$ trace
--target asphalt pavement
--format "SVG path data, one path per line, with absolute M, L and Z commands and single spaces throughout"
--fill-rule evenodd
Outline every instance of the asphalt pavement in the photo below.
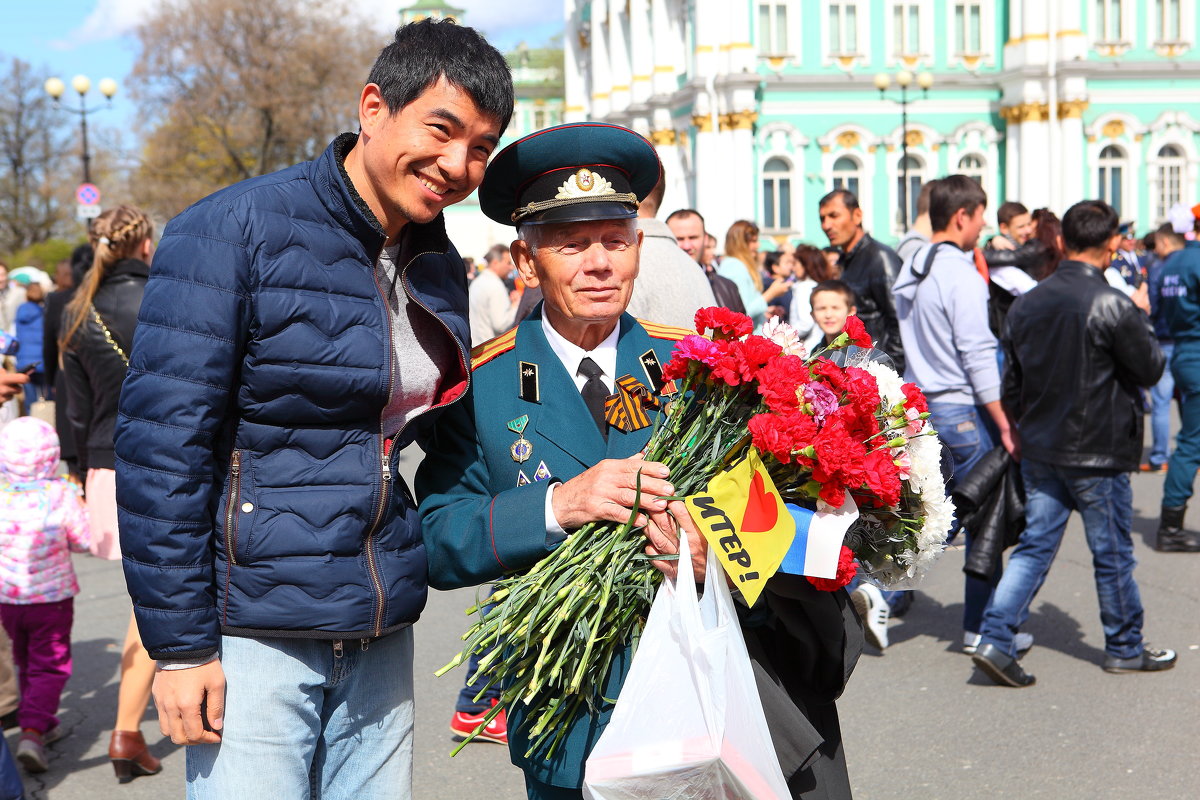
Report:
M 1102 672 L 1103 642 L 1089 556 L 1078 516 L 1074 514 L 1050 577 L 1035 601 L 1027 628 L 1037 641 L 1022 663 L 1038 680 L 1027 690 L 996 687 L 976 673 L 968 656 L 961 654 L 962 552 L 950 550 L 929 575 L 908 615 L 890 627 L 891 647 L 882 655 L 868 647 L 839 705 L 850 774 L 856 800 L 923 800 L 991 798 L 1074 800 L 1143 797 L 1159 800 L 1194 800 L 1200 793 L 1200 554 L 1161 554 L 1150 549 L 1161 495 L 1162 475 L 1133 475 L 1137 577 L 1146 609 L 1146 640 L 1179 651 L 1178 667 L 1160 674 L 1112 675 Z M 142 730 L 165 766 L 161 774 L 118 786 L 107 758 L 108 737 L 115 711 L 120 647 L 130 611 L 119 564 L 79 555 L 75 561 L 83 592 L 76 599 L 74 674 L 64 693 L 60 715 L 69 736 L 50 747 L 50 771 L 25 778 L 30 800 L 184 798 L 184 752 L 159 735 L 154 710 L 148 708 Z M 522 777 L 500 745 L 473 742 L 454 758 L 448 725 L 464 668 L 438 679 L 432 673 L 455 654 L 475 590 L 431 593 L 426 612 L 416 627 L 415 689 L 417 698 L 414 797 L 418 800 L 519 800 L 524 797 Z M 411 473 L 416 459 L 407 453 L 402 472 Z M 1200 511 L 1188 521 L 1200 530 Z M 9 745 L 16 747 L 16 731 L 9 731 Z

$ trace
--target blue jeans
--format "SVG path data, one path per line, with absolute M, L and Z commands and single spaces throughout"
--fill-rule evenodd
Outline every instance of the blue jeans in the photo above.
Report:
M 929 402 L 930 420 L 949 455 L 951 477 L 947 485 L 947 491 L 952 492 L 956 485 L 956 478 L 964 476 L 989 452 L 994 448 L 998 439 L 993 423 L 986 411 L 971 405 Z M 988 582 L 970 575 L 965 576 L 964 596 L 963 630 L 974 633 L 980 631 L 984 611 L 1004 568 L 998 563 L 995 573 Z M 966 550 L 969 554 L 973 544 L 973 538 L 970 531 L 964 530 Z
M 1030 606 L 1045 579 L 1058 550 L 1071 510 L 1078 510 L 1083 518 L 1086 538 L 1091 554 L 1107 655 L 1117 658 L 1134 658 L 1142 653 L 1143 608 L 1133 574 L 1135 563 L 1131 534 L 1132 496 L 1128 474 L 1116 471 L 1065 467 L 1025 458 L 1021 465 L 1026 492 L 1026 527 L 1009 558 L 1007 568 L 985 613 L 981 639 L 1015 658 L 1014 636 L 1028 618 Z
M 1148 459 L 1150 465 L 1157 466 L 1167 463 L 1170 447 L 1170 404 L 1173 398 L 1175 387 L 1175 381 L 1171 369 L 1164 369 L 1162 377 L 1156 385 L 1150 389 L 1152 446 Z M 1159 340 L 1160 347 L 1169 365 L 1174 349 L 1174 342 Z
M 341 655 L 336 655 L 332 640 L 222 637 L 221 661 L 227 683 L 222 742 L 186 747 L 187 800 L 228 800 L 232 798 L 312 798 L 316 800 L 406 800 L 411 797 L 413 728 L 413 629 L 406 628 L 368 643 L 365 651 L 358 640 L 344 640 Z
M 25 796 L 23 782 L 15 761 L 4 737 L 0 735 L 0 800 L 24 800 Z
M 1200 342 L 1177 342 L 1170 363 L 1170 370 L 1182 396 L 1181 415 L 1181 427 L 1176 440 L 1176 447 L 1168 462 L 1168 471 L 1165 478 L 1162 505 L 1176 507 L 1185 505 L 1192 495 L 1194 479 L 1200 464 Z

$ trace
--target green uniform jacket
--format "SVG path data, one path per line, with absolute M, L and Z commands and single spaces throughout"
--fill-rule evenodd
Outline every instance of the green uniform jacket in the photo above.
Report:
M 516 329 L 474 349 L 470 397 L 447 412 L 435 428 L 427 455 L 418 472 L 416 486 L 429 565 L 429 585 L 442 590 L 487 583 L 509 573 L 527 569 L 552 551 L 558 542 L 546 537 L 545 496 L 550 480 L 534 478 L 542 463 L 554 480 L 567 481 L 605 458 L 622 459 L 640 452 L 648 440 L 654 425 L 629 433 L 610 427 L 607 444 L 595 425 L 576 385 L 545 338 L 539 308 Z M 537 754 L 527 760 L 528 739 L 523 733 L 524 706 L 511 708 L 508 722 L 512 762 L 544 782 L 565 787 L 580 787 L 584 761 L 611 714 L 611 704 L 598 715 L 579 718 L 549 761 Z M 629 374 L 653 389 L 639 358 L 651 349 L 665 366 L 676 341 L 692 331 L 646 323 L 645 327 L 627 313 L 620 318 L 616 378 Z M 522 435 L 533 447 L 529 460 L 518 464 L 510 451 L 518 436 L 507 424 L 528 414 L 529 419 Z M 520 398 L 520 362 L 537 364 L 538 400 Z M 615 698 L 629 666 L 629 649 L 612 666 L 603 695 Z M 517 486 L 522 471 L 531 483 Z M 658 412 L 648 411 L 652 424 Z
M 439 419 L 416 482 L 432 588 L 450 589 L 487 583 L 509 573 L 527 569 L 555 548 L 557 541 L 547 539 L 544 511 L 547 480 L 533 480 L 542 461 L 554 480 L 569 480 L 604 458 L 625 458 L 638 452 L 648 440 L 652 427 L 627 434 L 610 427 L 607 445 L 596 428 L 576 386 L 546 341 L 538 308 L 518 328 L 473 350 L 471 395 Z M 851 796 L 835 703 L 862 651 L 862 628 L 845 591 L 820 592 L 800 576 L 776 574 L 753 611 L 738 608 L 759 693 L 780 764 L 795 799 L 848 800 Z M 542 783 L 576 789 L 582 785 L 584 762 L 608 721 L 612 705 L 576 720 L 551 759 L 523 757 L 530 743 L 522 730 L 525 709 L 518 705 L 509 713 L 510 756 L 514 764 Z M 651 348 L 665 365 L 676 340 L 690 331 L 637 321 L 627 314 L 621 317 L 616 378 L 631 374 L 650 387 L 640 356 Z M 612 663 L 602 696 L 616 699 L 632 658 L 628 648 Z M 519 398 L 520 361 L 538 364 L 539 402 Z M 522 464 L 514 461 L 510 449 L 518 437 L 507 424 L 528 414 L 523 436 L 532 446 L 532 456 Z M 517 487 L 521 470 L 532 482 Z

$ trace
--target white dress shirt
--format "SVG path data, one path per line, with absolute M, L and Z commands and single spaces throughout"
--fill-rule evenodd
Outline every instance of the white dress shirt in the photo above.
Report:
M 610 393 L 615 385 L 615 377 L 617 358 L 617 344 L 620 327 L 619 321 L 608 336 L 592 350 L 588 351 L 569 341 L 553 328 L 544 310 L 541 325 L 548 343 L 572 379 L 580 392 L 588 379 L 579 373 L 579 364 L 585 358 L 591 358 L 603 372 L 600 378 Z M 552 497 L 559 482 L 555 481 L 548 488 L 545 501 L 545 521 L 548 541 L 553 541 L 566 536 L 566 532 L 559 523 L 553 511 Z

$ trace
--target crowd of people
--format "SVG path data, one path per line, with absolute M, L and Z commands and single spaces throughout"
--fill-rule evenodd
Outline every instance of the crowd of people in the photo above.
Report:
M 717 238 L 697 208 L 662 213 L 666 177 L 650 143 L 623 127 L 594 123 L 569 124 L 523 138 L 492 157 L 513 111 L 513 85 L 503 57 L 472 29 L 427 19 L 401 28 L 377 60 L 357 104 L 360 133 L 338 136 L 317 159 L 219 191 L 172 219 L 158 242 L 148 215 L 129 205 L 104 212 L 90 228 L 89 244 L 56 271 L 57 290 L 33 279 L 19 287 L 0 263 L 0 327 L 17 346 L 0 382 L 8 422 L 0 432 L 0 610 L 0 713 L 22 730 L 15 758 L 30 772 L 46 771 L 62 689 L 71 674 L 72 551 L 122 561 L 133 604 L 109 755 L 121 783 L 160 771 L 139 729 L 153 689 L 161 733 L 187 748 L 189 798 L 221 798 L 270 791 L 282 797 L 410 797 L 413 740 L 412 631 L 432 587 L 481 585 L 534 563 L 587 522 L 638 517 L 651 556 L 672 557 L 686 535 L 699 573 L 706 549 L 662 466 L 639 457 L 649 433 L 614 432 L 603 405 L 624 371 L 652 376 L 702 307 L 723 306 L 748 315 L 758 329 L 776 319 L 792 325 L 810 352 L 832 341 L 856 314 L 884 357 L 926 392 L 950 490 L 963 497 L 977 490 L 984 467 L 1019 481 L 1023 509 L 1011 528 L 954 524 L 967 561 L 961 646 L 988 679 L 1015 688 L 1034 683 L 1020 659 L 1034 643 L 1021 629 L 1057 551 L 1070 511 L 1081 513 L 1095 568 L 1107 672 L 1151 672 L 1173 667 L 1176 653 L 1146 644 L 1132 553 L 1130 471 L 1166 472 L 1157 549 L 1200 552 L 1183 523 L 1200 453 L 1200 222 L 1167 224 L 1139 242 L 1104 202 L 1083 200 L 1059 215 L 1008 201 L 997 209 L 998 234 L 981 247 L 989 199 L 975 180 L 955 174 L 925 184 L 914 224 L 894 250 L 866 232 L 857 196 L 836 188 L 816 204 L 826 244 L 781 244 L 744 219 Z M 777 753 L 793 797 L 850 797 L 835 704 L 865 642 L 885 650 L 890 618 L 920 607 L 913 592 L 885 592 L 865 581 L 833 593 L 777 574 L 757 607 L 738 610 Z M 584 761 L 611 714 L 611 703 L 579 713 L 552 760 L 533 756 L 519 717 L 488 716 L 499 697 L 474 658 L 450 725 L 452 732 L 508 743 L 533 800 L 580 798 Z M 441 211 L 478 188 L 485 214 L 516 229 L 514 242 L 489 248 L 478 269 L 448 241 Z M 397 472 L 397 453 L 415 441 L 427 452 L 412 492 Z M 0 752 L 0 800 L 22 797 L 10 754 Z M 629 650 L 609 668 L 604 698 L 618 698 Z M 1171 452 L 1169 404 L 1180 394 L 1182 429 Z M 1149 409 L 1154 446 L 1142 461 L 1142 417 Z

